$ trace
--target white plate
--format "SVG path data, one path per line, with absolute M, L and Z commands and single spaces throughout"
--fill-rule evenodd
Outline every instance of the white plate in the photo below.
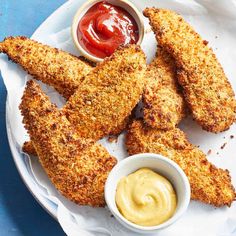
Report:
M 42 206 L 53 216 L 58 219 L 66 233 L 73 235 L 70 225 L 74 224 L 70 212 L 77 220 L 76 224 L 85 230 L 88 223 L 91 229 L 92 221 L 97 227 L 96 231 L 105 232 L 98 229 L 96 222 L 103 217 L 108 222 L 105 227 L 112 231 L 114 235 L 118 235 L 122 232 L 123 235 L 132 233 L 126 231 L 114 220 L 107 218 L 109 213 L 105 210 L 87 208 L 79 207 L 60 196 L 50 182 L 35 158 L 30 160 L 20 152 L 21 145 L 26 139 L 26 133 L 21 122 L 21 117 L 19 113 L 18 107 L 25 83 L 25 78 L 26 74 L 17 66 L 6 60 L 6 57 L 0 55 L 0 69 L 9 94 L 6 105 L 6 123 L 9 142 L 12 154 L 18 170 L 29 190 Z M 223 4 L 224 1 L 216 0 L 198 0 L 197 2 L 180 0 L 163 0 L 157 1 L 153 0 L 139 1 L 133 1 L 142 9 L 146 6 L 155 6 L 171 8 L 180 12 L 196 29 L 205 39 L 209 40 L 224 68 L 236 92 L 236 72 L 234 63 L 236 58 L 236 24 L 235 17 L 236 11 L 235 2 L 232 0 L 227 1 L 227 5 Z M 184 235 L 221 235 L 235 235 L 236 229 L 236 204 L 234 203 L 231 208 L 214 209 L 213 207 L 196 202 L 191 202 L 188 212 L 179 221 L 169 228 L 162 232 L 162 236 L 179 234 Z M 187 134 L 190 140 L 204 151 L 212 150 L 209 160 L 213 162 L 218 166 L 222 168 L 226 168 L 230 170 L 234 185 L 236 185 L 236 160 L 234 156 L 236 152 L 235 139 L 230 139 L 230 135 L 236 135 L 236 127 L 234 124 L 229 131 L 216 135 L 202 131 L 200 127 L 190 119 L 188 119 L 182 122 L 181 127 Z M 54 46 L 61 47 L 78 54 L 67 40 L 69 36 L 68 29 L 71 23 L 73 16 L 77 9 L 85 0 L 74 0 L 67 2 L 58 9 L 36 30 L 32 37 L 41 42 Z M 153 35 L 149 33 L 145 37 L 142 47 L 148 55 L 149 60 L 155 52 L 155 41 Z M 127 155 L 122 148 L 122 136 L 117 144 L 109 144 L 103 141 L 111 153 L 118 157 L 123 157 Z M 44 87 L 54 99 L 55 97 L 54 92 L 46 86 Z M 87 222 L 84 222 L 79 213 L 88 218 Z M 227 141 L 227 144 L 224 149 L 219 148 Z M 99 213 L 102 217 L 96 217 Z M 101 225 L 101 227 L 105 225 L 104 221 Z M 145 22 L 147 28 L 147 20 Z

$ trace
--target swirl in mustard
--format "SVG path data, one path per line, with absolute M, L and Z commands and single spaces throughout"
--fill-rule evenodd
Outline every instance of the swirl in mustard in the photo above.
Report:
M 171 218 L 175 211 L 176 210 L 177 200 L 176 194 L 172 185 L 167 179 L 153 171 L 147 168 L 143 168 L 127 176 L 122 178 L 119 182 L 117 186 L 116 197 L 116 203 L 119 210 L 122 215 L 128 220 L 136 224 L 143 226 L 155 226 L 160 224 Z

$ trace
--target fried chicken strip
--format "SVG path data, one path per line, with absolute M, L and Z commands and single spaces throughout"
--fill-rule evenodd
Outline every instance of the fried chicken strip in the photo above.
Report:
M 183 132 L 177 128 L 166 131 L 151 128 L 144 125 L 142 121 L 134 121 L 128 130 L 126 143 L 129 155 L 140 153 L 156 153 L 167 157 L 174 161 L 183 169 L 189 180 L 191 188 L 191 198 L 209 204 L 219 207 L 226 205 L 230 206 L 233 200 L 235 200 L 236 194 L 231 182 L 231 178 L 228 170 L 223 170 L 216 167 L 208 161 L 205 154 L 200 150 L 189 142 Z
M 116 127 L 120 127 L 131 113 L 133 109 L 140 99 L 143 92 L 145 82 L 144 77 L 146 66 L 146 59 L 144 54 L 138 45 L 128 45 L 117 50 L 111 57 L 107 58 L 87 75 L 84 81 L 81 85 L 71 97 L 63 108 L 63 111 L 71 123 L 75 126 L 82 137 L 90 138 L 94 140 L 97 140 L 109 134 Z
M 17 37 L 10 37 L 6 38 L 3 42 L 0 42 L 0 52 L 7 54 L 9 58 L 16 63 L 20 65 L 30 74 L 36 79 L 41 81 L 53 87 L 62 95 L 67 99 L 72 95 L 81 84 L 83 82 L 84 78 L 93 68 L 91 65 L 80 58 L 78 58 L 64 51 L 36 42 L 36 41 L 23 36 Z M 119 123 L 119 126 L 115 127 L 110 133 L 116 135 L 122 132 L 128 123 L 129 117 L 126 117 L 123 122 Z M 23 145 L 23 151 L 29 154 L 36 154 L 33 144 L 30 142 L 28 142 Z
M 49 99 L 41 90 L 39 86 L 33 81 L 29 81 L 25 90 L 20 107 L 21 112 L 23 116 L 23 122 L 32 140 L 40 161 L 50 179 L 57 189 L 67 198 L 81 205 L 100 206 L 104 206 L 104 186 L 108 173 L 116 163 L 116 159 L 110 156 L 108 152 L 100 145 L 87 140 L 83 140 L 75 129 L 70 123 L 62 112 L 58 110 L 56 106 L 50 103 Z
M 93 67 L 83 60 L 64 51 L 39 43 L 36 41 L 23 36 L 16 37 L 7 37 L 4 41 L 0 43 L 0 52 L 7 54 L 9 58 L 14 62 L 22 66 L 24 70 L 25 70 L 36 79 L 41 81 L 53 87 L 63 96 L 67 99 L 72 95 L 81 83 L 86 75 L 91 71 Z
M 148 84 L 145 89 L 143 96 L 144 112 L 144 119 L 145 123 L 152 127 L 167 130 L 175 127 L 182 119 L 186 115 L 185 102 L 183 96 L 177 83 L 176 72 L 176 66 L 174 61 L 172 57 L 159 46 L 157 51 L 157 55 L 151 63 L 152 64 L 148 65 L 146 75 L 148 79 Z
M 194 118 L 205 130 L 217 133 L 229 129 L 230 125 L 235 121 L 236 109 L 236 102 L 233 90 L 221 66 L 211 48 L 207 47 L 207 41 L 203 40 L 185 20 L 181 16 L 170 10 L 151 8 L 146 8 L 144 11 L 144 15 L 149 18 L 150 22 L 159 44 L 165 50 L 171 54 L 177 63 L 178 71 L 178 81 L 183 88 L 184 95 Z

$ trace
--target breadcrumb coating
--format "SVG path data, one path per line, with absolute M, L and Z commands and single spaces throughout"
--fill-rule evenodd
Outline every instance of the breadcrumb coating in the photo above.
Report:
M 231 178 L 228 170 L 223 170 L 216 167 L 208 161 L 204 153 L 188 141 L 185 135 L 180 129 L 176 128 L 166 131 L 145 126 L 142 121 L 134 121 L 128 130 L 126 144 L 128 152 L 131 155 L 139 153 L 156 153 L 167 157 L 174 161 L 183 169 L 189 180 L 191 188 L 191 198 L 209 204 L 219 207 L 226 205 L 230 206 L 235 199 L 236 195 L 234 188 L 231 182 Z
M 97 140 L 109 134 L 116 127 L 120 127 L 131 113 L 133 109 L 140 99 L 143 92 L 145 82 L 144 80 L 144 76 L 146 68 L 146 59 L 144 54 L 140 47 L 136 45 L 127 45 L 127 46 L 119 48 L 111 57 L 107 58 L 88 74 L 82 84 L 70 98 L 63 108 L 63 111 L 66 115 L 69 121 L 75 126 L 82 137 L 90 138 L 94 140 Z
M 52 182 L 59 191 L 67 198 L 81 205 L 100 206 L 105 206 L 104 195 L 104 185 L 109 172 L 116 163 L 116 159 L 110 156 L 106 149 L 99 144 L 95 144 L 91 141 L 82 139 L 74 127 L 70 123 L 62 112 L 58 110 L 56 106 L 49 101 L 49 99 L 35 82 L 31 80 L 27 84 L 20 106 L 20 109 L 23 116 L 23 121 L 33 143 L 41 164 Z
M 35 149 L 32 141 L 25 141 L 22 147 L 22 150 L 23 152 L 28 154 L 29 155 L 37 156 L 37 153 Z
M 36 79 L 41 81 L 53 87 L 63 96 L 67 99 L 72 95 L 81 84 L 84 80 L 85 77 L 93 68 L 86 60 L 81 57 L 78 58 L 66 52 L 40 43 L 36 41 L 23 36 L 16 37 L 10 37 L 6 38 L 3 42 L 0 42 L 0 52 L 7 54 L 9 58 L 14 62 L 20 65 L 30 74 Z M 130 117 L 126 117 L 123 122 L 119 123 L 117 127 L 114 126 L 114 129 L 109 133 L 116 135 L 121 133 L 125 128 Z M 27 153 L 34 156 L 36 152 L 33 145 L 30 141 L 24 144 L 22 150 Z M 96 132 L 94 129 L 92 132 Z
M 149 18 L 150 22 L 159 44 L 165 50 L 171 54 L 177 63 L 178 71 L 178 81 L 183 88 L 184 95 L 195 120 L 206 130 L 217 133 L 229 129 L 230 125 L 235 121 L 236 109 L 236 104 L 234 92 L 221 66 L 211 48 L 207 47 L 208 42 L 202 39 L 194 30 L 181 16 L 174 12 L 169 10 L 153 8 L 146 8 L 144 11 L 144 15 Z
M 83 60 L 66 52 L 40 43 L 36 41 L 23 36 L 16 37 L 7 37 L 4 41 L 0 43 L 0 52 L 7 54 L 9 58 L 14 62 L 20 65 L 31 75 L 36 79 L 41 81 L 53 87 L 62 95 L 67 99 L 72 95 L 84 79 L 84 76 L 88 74 L 92 69 L 93 67 Z
M 151 63 L 147 68 L 146 76 L 148 80 L 148 84 L 145 89 L 143 94 L 144 114 L 144 119 L 145 123 L 152 127 L 167 130 L 175 127 L 182 119 L 186 115 L 186 111 L 185 102 L 183 96 L 177 83 L 176 72 L 176 66 L 174 61 L 172 57 L 159 46 L 157 51 L 157 55 Z

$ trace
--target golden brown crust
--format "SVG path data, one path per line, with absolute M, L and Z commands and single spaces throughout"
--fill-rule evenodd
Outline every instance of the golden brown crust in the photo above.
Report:
M 37 153 L 33 145 L 32 141 L 28 141 L 24 142 L 24 143 L 22 147 L 22 150 L 23 152 L 28 154 L 29 155 L 37 156 Z
M 134 121 L 128 130 L 126 143 L 129 154 L 131 155 L 139 153 L 155 153 L 160 154 L 169 158 L 176 162 L 185 172 L 189 180 L 191 187 L 191 199 L 196 200 L 219 207 L 226 205 L 230 206 L 232 202 L 236 199 L 236 194 L 231 182 L 231 178 L 228 171 L 216 167 L 208 161 L 204 153 L 192 144 L 190 144 L 183 132 L 177 128 L 166 131 L 163 130 L 150 128 L 145 126 L 142 121 Z
M 178 80 L 183 89 L 185 97 L 194 118 L 205 130 L 217 133 L 228 129 L 235 120 L 236 106 L 235 96 L 232 88 L 221 66 L 211 48 L 207 47 L 207 41 L 203 40 L 185 20 L 181 16 L 170 10 L 151 8 L 146 8 L 144 11 L 144 15 L 149 18 L 153 31 L 155 32 L 158 43 L 167 51 L 171 54 L 176 61 L 178 69 Z
M 90 62 L 82 56 L 78 58 L 68 53 L 37 42 L 36 41 L 23 36 L 17 37 L 7 37 L 4 41 L 0 43 L 0 52 L 6 53 L 10 59 L 16 63 L 20 64 L 24 69 L 36 79 L 41 81 L 53 87 L 62 95 L 67 99 L 73 94 L 83 81 L 85 76 L 91 71 L 94 64 Z M 119 125 L 112 130 L 111 129 L 111 134 L 115 135 L 119 134 L 123 131 L 127 124 L 129 118 L 127 116 L 122 123 L 117 124 Z M 36 155 L 33 144 L 29 142 L 23 146 L 23 151 L 31 155 Z M 93 130 L 92 132 L 97 132 Z
M 17 37 L 7 37 L 4 41 L 0 43 L 0 52 L 6 53 L 10 59 L 16 63 L 20 64 L 26 71 L 36 79 L 41 81 L 49 85 L 54 87 L 57 91 L 67 99 L 72 95 L 84 79 L 84 76 L 88 74 L 92 69 L 88 62 L 83 59 L 77 57 L 72 55 L 67 52 L 39 43 L 36 41 L 23 36 L 19 36 Z
M 159 46 L 157 51 L 157 55 L 152 62 L 147 68 L 146 76 L 148 80 L 148 84 L 145 89 L 143 94 L 144 112 L 144 119 L 145 123 L 152 127 L 167 130 L 175 127 L 182 119 L 186 115 L 186 111 L 185 102 L 183 96 L 177 83 L 176 72 L 176 66 L 174 61 L 172 57 Z
M 74 95 L 72 95 L 63 109 L 64 112 L 71 123 L 76 126 L 82 137 L 91 138 L 96 140 L 109 134 L 117 127 L 124 127 L 124 121 L 131 113 L 133 109 L 140 99 L 144 86 L 144 75 L 146 67 L 146 61 L 145 56 L 139 46 L 135 45 L 129 45 L 117 50 L 111 57 L 106 59 L 101 63 L 87 75 L 85 80 L 77 90 Z
M 94 144 L 90 141 L 81 139 L 74 127 L 71 125 L 62 112 L 57 109 L 55 105 L 51 104 L 48 97 L 43 93 L 38 85 L 34 81 L 29 81 L 25 90 L 20 107 L 23 117 L 23 121 L 33 143 L 36 151 L 39 157 L 40 162 L 51 180 L 57 189 L 67 198 L 81 205 L 100 206 L 104 206 L 104 185 L 108 174 L 116 162 L 115 158 L 111 157 L 109 153 L 99 144 Z
M 130 115 L 126 117 L 125 118 L 120 124 L 119 123 L 117 127 L 113 128 L 109 134 L 110 135 L 118 136 L 119 135 L 127 128 L 132 116 L 133 115 Z

